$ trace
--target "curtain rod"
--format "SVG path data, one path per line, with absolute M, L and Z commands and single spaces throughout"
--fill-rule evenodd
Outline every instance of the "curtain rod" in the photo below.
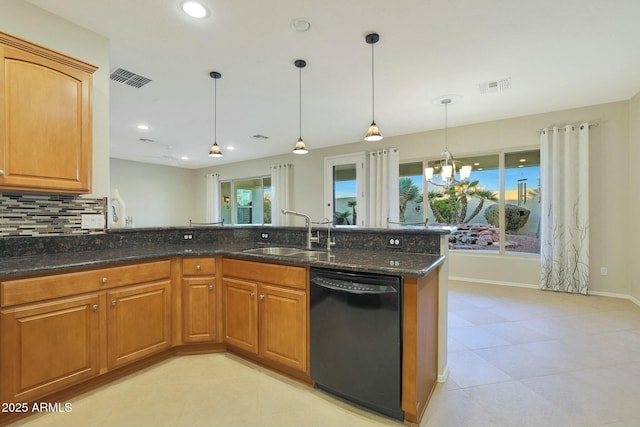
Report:
M 556 126 L 560 129 L 558 130 L 564 131 L 564 128 L 567 126 L 571 126 L 573 129 L 581 125 L 565 125 L 563 126 Z M 599 123 L 590 123 L 588 128 L 597 127 L 599 126 Z M 540 129 L 536 131 L 539 134 L 543 132 L 544 130 L 545 129 Z

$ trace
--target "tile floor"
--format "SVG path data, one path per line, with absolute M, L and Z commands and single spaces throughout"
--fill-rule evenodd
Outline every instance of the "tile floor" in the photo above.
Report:
M 425 427 L 539 426 L 544 427 L 601 426 L 616 427 L 640 427 L 640 308 L 629 301 L 602 297 L 560 294 L 520 288 L 451 282 L 449 301 L 449 353 L 450 379 L 438 386 L 421 425 Z M 212 354 L 174 358 L 72 400 L 72 412 L 36 415 L 15 424 L 25 426 L 375 426 L 402 426 L 398 422 L 357 408 L 228 354 Z

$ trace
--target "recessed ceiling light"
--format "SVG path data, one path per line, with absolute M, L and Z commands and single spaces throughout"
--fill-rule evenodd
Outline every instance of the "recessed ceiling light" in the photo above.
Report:
M 185 161 L 190 159 L 189 158 L 188 156 L 187 156 L 183 156 L 179 158 L 182 158 L 180 159 Z
M 519 168 L 523 168 L 525 166 L 523 165 L 518 165 Z
M 225 148 L 229 150 L 234 150 L 235 148 L 234 146 L 230 146 L 230 145 Z
M 474 164 L 474 166 L 478 166 L 481 164 L 478 162 L 474 162 L 473 166 Z
M 297 18 L 293 19 L 290 23 L 291 28 L 295 31 L 300 32 L 305 32 L 309 30 L 311 25 L 309 21 L 305 18 L 301 17 L 302 18 Z
M 209 13 L 206 7 L 200 3 L 195 1 L 184 1 L 181 5 L 182 10 L 188 15 L 194 18 L 199 18 L 199 19 L 207 17 Z
M 145 124 L 138 124 L 137 127 L 138 129 L 143 130 L 148 130 L 149 128 L 149 126 Z
M 520 160 L 519 158 L 519 162 L 522 162 L 520 163 L 525 162 L 526 162 L 526 159 L 525 158 L 521 158 Z

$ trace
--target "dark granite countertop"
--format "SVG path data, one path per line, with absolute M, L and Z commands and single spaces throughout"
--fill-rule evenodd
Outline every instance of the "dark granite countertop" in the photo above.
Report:
M 315 254 L 305 254 L 284 256 L 255 254 L 243 252 L 242 250 L 259 246 L 258 244 L 225 242 L 224 244 L 207 243 L 203 244 L 162 244 L 139 248 L 101 249 L 93 251 L 70 252 L 42 255 L 5 258 L 0 260 L 0 278 L 6 278 L 39 274 L 61 272 L 65 270 L 98 267 L 113 264 L 166 258 L 178 256 L 222 256 L 250 260 L 292 265 L 308 265 L 316 267 L 419 277 L 424 276 L 444 262 L 445 257 L 437 254 L 413 253 L 387 250 L 383 251 L 347 249 L 333 248 L 330 253 L 319 251 Z

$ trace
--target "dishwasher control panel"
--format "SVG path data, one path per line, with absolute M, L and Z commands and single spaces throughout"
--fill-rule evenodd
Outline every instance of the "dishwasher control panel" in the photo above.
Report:
M 358 283 L 351 281 L 329 278 L 320 276 L 316 276 L 311 281 L 315 284 L 327 288 L 337 290 L 342 290 L 347 292 L 360 293 L 380 294 L 393 293 L 398 292 L 393 287 L 384 285 L 374 285 L 363 283 Z

